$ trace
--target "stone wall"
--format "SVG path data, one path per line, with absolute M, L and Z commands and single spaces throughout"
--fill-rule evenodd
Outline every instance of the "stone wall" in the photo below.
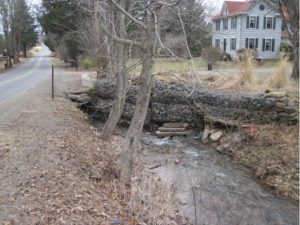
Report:
M 193 88 L 182 83 L 174 82 L 156 81 L 153 86 L 149 108 L 146 123 L 185 122 L 191 123 L 197 125 L 204 117 L 209 116 L 209 118 L 218 118 L 222 121 L 233 121 L 240 124 L 247 123 L 266 123 L 273 122 L 291 124 L 298 123 L 298 102 L 292 100 L 284 94 L 277 95 L 267 94 L 235 94 L 212 90 L 204 90 L 197 87 L 191 95 L 191 91 Z M 92 103 L 96 109 L 95 115 L 99 118 L 106 119 L 111 107 L 111 104 L 116 97 L 116 83 L 106 80 L 102 80 L 97 82 L 96 86 L 93 92 L 93 98 Z M 121 119 L 130 120 L 133 114 L 134 106 L 136 100 L 138 85 L 131 85 L 127 93 L 125 106 Z

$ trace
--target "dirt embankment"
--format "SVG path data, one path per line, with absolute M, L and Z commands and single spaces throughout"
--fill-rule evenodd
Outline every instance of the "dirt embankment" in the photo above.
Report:
M 123 138 L 116 136 L 108 143 L 102 141 L 86 119 L 85 115 L 70 102 L 62 97 L 62 91 L 67 91 L 70 84 L 79 84 L 76 74 L 65 74 L 61 72 L 57 77 L 56 95 L 54 101 L 51 99 L 47 82 L 39 85 L 39 92 L 31 96 L 29 92 L 23 97 L 31 100 L 29 104 L 22 108 L 9 122 L 3 121 L 0 126 L 0 224 L 46 224 L 138 224 L 185 224 L 172 191 L 164 186 L 160 181 L 141 164 L 137 163 L 136 169 L 132 183 L 132 189 L 125 187 L 115 178 L 112 168 L 118 154 L 121 150 Z M 25 100 L 19 97 L 19 100 L 4 106 L 9 108 Z
M 254 174 L 258 181 L 278 196 L 285 196 L 297 202 L 299 201 L 299 129 L 298 125 L 290 126 L 275 124 L 267 124 L 263 125 L 255 124 L 253 126 L 243 128 L 233 131 L 227 130 L 223 130 L 223 136 L 218 141 L 214 142 L 210 141 L 210 144 L 221 153 L 228 155 L 234 160 L 249 168 Z

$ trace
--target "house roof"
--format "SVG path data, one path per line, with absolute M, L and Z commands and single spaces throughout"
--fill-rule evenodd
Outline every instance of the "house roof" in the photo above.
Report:
M 238 15 L 242 13 L 244 11 L 248 10 L 252 5 L 252 3 L 256 0 L 249 0 L 247 1 L 224 1 L 224 5 L 227 7 L 227 11 L 228 10 L 226 15 L 222 15 L 220 14 L 213 17 L 212 20 L 215 20 L 220 19 L 226 16 L 226 17 L 229 16 Z
M 254 1 L 226 1 L 224 2 L 228 10 L 228 14 L 238 14 L 250 8 L 253 2 Z

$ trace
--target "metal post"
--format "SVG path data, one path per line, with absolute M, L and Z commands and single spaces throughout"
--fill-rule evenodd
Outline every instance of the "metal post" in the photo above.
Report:
M 52 63 L 52 99 L 54 99 L 54 66 Z

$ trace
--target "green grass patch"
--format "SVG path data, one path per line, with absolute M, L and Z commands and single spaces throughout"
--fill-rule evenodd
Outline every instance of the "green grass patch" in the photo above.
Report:
M 96 67 L 96 63 L 94 59 L 88 58 L 86 58 L 82 61 L 81 66 L 82 67 L 86 69 L 94 68 Z

